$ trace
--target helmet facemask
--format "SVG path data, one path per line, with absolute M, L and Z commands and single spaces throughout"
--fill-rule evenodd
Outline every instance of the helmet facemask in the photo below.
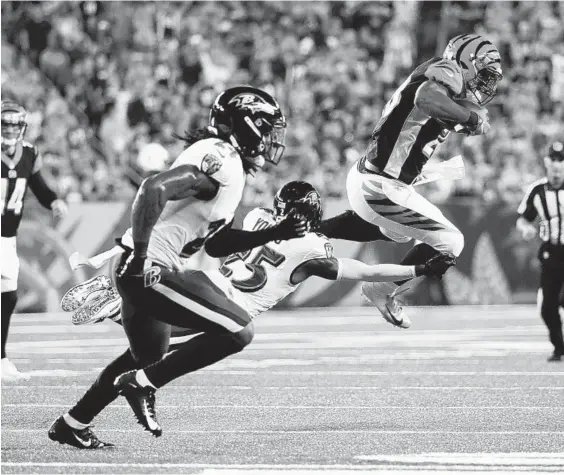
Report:
M 1 144 L 5 147 L 14 147 L 18 142 L 22 141 L 27 127 L 25 116 L 27 114 L 20 112 L 12 112 L 11 111 L 2 113 L 1 120 Z
M 278 220 L 282 219 L 293 211 L 297 214 L 305 218 L 308 232 L 313 228 L 317 227 L 322 218 L 322 212 L 320 195 L 314 187 L 308 184 L 307 185 L 310 189 L 303 196 L 283 196 L 288 190 L 292 194 L 292 187 L 296 184 L 305 184 L 305 182 L 290 182 L 279 190 L 275 196 L 274 201 L 274 214 Z
M 471 95 L 470 99 L 476 102 L 480 105 L 484 105 L 488 103 L 494 98 L 497 93 L 497 89 L 498 83 L 502 80 L 503 76 L 499 67 L 495 67 L 491 62 L 493 58 L 489 58 L 489 52 L 476 58 L 471 58 L 471 62 L 475 73 L 473 78 L 466 81 L 466 87 Z
M 276 165 L 278 164 L 285 150 L 285 141 L 286 125 L 284 119 L 278 119 L 272 126 L 272 130 L 262 137 L 260 148 L 264 148 L 262 154 L 266 160 Z M 267 123 L 266 119 L 263 120 Z

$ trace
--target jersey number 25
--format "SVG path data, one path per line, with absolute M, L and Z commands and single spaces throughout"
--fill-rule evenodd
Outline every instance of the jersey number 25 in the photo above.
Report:
M 240 291 L 249 293 L 258 291 L 266 285 L 267 281 L 267 271 L 262 263 L 267 263 L 276 268 L 280 266 L 285 260 L 285 256 L 268 246 L 263 246 L 250 262 L 245 262 L 246 268 L 253 273 L 247 278 L 242 280 L 238 280 L 231 278 L 233 271 L 229 268 L 229 264 L 241 259 L 244 261 L 249 257 L 252 251 L 248 251 L 243 254 L 229 256 L 219 270 L 225 277 L 230 278 L 232 285 Z

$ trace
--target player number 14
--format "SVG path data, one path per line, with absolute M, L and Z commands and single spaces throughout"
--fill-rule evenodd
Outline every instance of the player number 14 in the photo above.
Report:
M 7 195 L 9 186 L 9 182 L 7 178 L 1 178 L 1 202 L 2 214 L 4 214 L 5 210 L 10 211 L 17 215 L 21 213 L 26 187 L 26 178 L 16 178 L 14 188 L 9 198 Z

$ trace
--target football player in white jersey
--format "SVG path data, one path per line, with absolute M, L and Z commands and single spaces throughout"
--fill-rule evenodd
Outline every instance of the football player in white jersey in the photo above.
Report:
M 303 237 L 285 241 L 276 240 L 248 251 L 229 256 L 220 269 L 203 271 L 185 270 L 182 276 L 176 274 L 174 283 L 163 270 L 161 283 L 155 283 L 152 292 L 163 293 L 163 284 L 167 286 L 168 302 L 145 299 L 144 305 L 157 306 L 175 325 L 172 336 L 181 336 L 192 333 L 194 329 L 204 333 L 175 346 L 171 352 L 157 362 L 137 371 L 131 371 L 116 378 L 116 387 L 127 398 L 139 422 L 148 431 L 159 437 L 162 430 L 156 418 L 154 406 L 156 389 L 185 374 L 201 369 L 241 350 L 250 343 L 254 335 L 253 319 L 294 291 L 309 277 L 316 276 L 331 280 L 345 279 L 369 281 L 390 281 L 412 278 L 419 275 L 439 275 L 452 264 L 446 256 L 437 256 L 423 265 L 411 266 L 389 264 L 369 265 L 353 259 L 336 259 L 331 244 L 325 236 L 308 231 Z M 294 213 L 304 217 L 309 229 L 318 224 L 322 217 L 320 196 L 312 185 L 299 181 L 286 184 L 276 195 L 273 210 L 256 208 L 247 215 L 242 226 L 246 231 L 259 233 L 274 229 L 281 220 Z M 220 326 L 229 329 L 218 334 L 214 331 Z M 188 316 L 185 309 L 189 309 L 194 313 Z M 222 246 L 229 247 L 225 241 Z M 208 325 L 202 325 L 204 319 Z
M 203 280 L 197 283 L 202 288 L 178 301 L 177 290 L 184 286 L 185 273 L 181 272 L 182 261 L 179 254 L 192 255 L 204 246 L 211 257 L 219 257 L 253 248 L 275 239 L 289 239 L 305 231 L 305 224 L 300 228 L 299 220 L 286 220 L 274 228 L 258 232 L 231 229 L 234 213 L 242 197 L 246 173 L 261 168 L 267 160 L 277 164 L 284 150 L 285 119 L 276 100 L 265 92 L 252 87 L 242 86 L 229 89 L 218 96 L 211 109 L 209 127 L 185 136 L 188 147 L 178 158 L 170 169 L 147 178 L 140 187 L 132 207 L 132 226 L 119 241 L 123 251 L 116 276 L 117 289 L 121 297 L 121 317 L 130 348 L 106 367 L 83 397 L 69 412 L 55 421 L 48 432 L 52 440 L 82 448 L 99 448 L 107 446 L 88 429 L 90 420 L 119 395 L 113 382 L 120 374 L 158 361 L 168 350 L 172 324 L 205 331 L 206 343 L 216 353 L 193 358 L 194 364 L 203 367 L 234 352 L 253 332 L 246 328 L 251 319 L 237 309 L 229 313 L 234 304 L 222 296 L 226 309 L 213 307 L 212 313 L 200 311 L 202 299 L 220 291 Z M 88 291 L 103 290 L 105 283 L 101 279 L 91 282 Z M 144 410 L 153 412 L 153 394 L 146 394 Z M 70 308 L 81 298 L 68 298 Z M 216 319 L 222 312 L 230 314 L 227 318 Z

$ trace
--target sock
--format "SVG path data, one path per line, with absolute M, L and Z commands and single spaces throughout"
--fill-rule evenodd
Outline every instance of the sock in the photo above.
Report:
M 63 418 L 68 425 L 73 428 L 79 430 L 85 429 L 89 425 L 87 424 L 81 423 L 81 422 L 77 420 L 68 413 L 67 413 L 63 415 Z
M 430 258 L 434 255 L 438 254 L 439 252 L 427 244 L 421 243 L 415 246 L 408 251 L 400 263 L 402 265 L 414 265 L 423 264 Z M 399 287 L 409 279 L 395 282 Z
M 138 370 L 136 373 L 136 380 L 140 385 L 144 387 L 148 386 L 154 388 L 152 389 L 157 389 L 151 382 L 148 378 L 144 370 Z
M 6 346 L 9 329 L 11 318 L 17 302 L 17 291 L 10 291 L 8 292 L 2 292 L 1 297 L 1 308 L 2 306 L 1 315 L 1 358 L 6 358 Z
M 106 407 L 119 396 L 113 385 L 115 379 L 120 375 L 125 372 L 137 369 L 138 366 L 128 348 L 128 350 L 113 361 L 102 371 L 96 380 L 77 403 L 69 410 L 68 414 L 76 420 L 84 424 L 88 424 Z
M 200 369 L 215 363 L 230 355 L 238 352 L 242 350 L 244 346 L 236 341 L 231 334 L 208 334 L 204 333 L 195 337 L 188 341 L 178 345 L 178 349 L 165 355 L 161 360 L 145 368 L 144 371 L 148 379 L 158 389 L 173 380 L 183 375 Z

